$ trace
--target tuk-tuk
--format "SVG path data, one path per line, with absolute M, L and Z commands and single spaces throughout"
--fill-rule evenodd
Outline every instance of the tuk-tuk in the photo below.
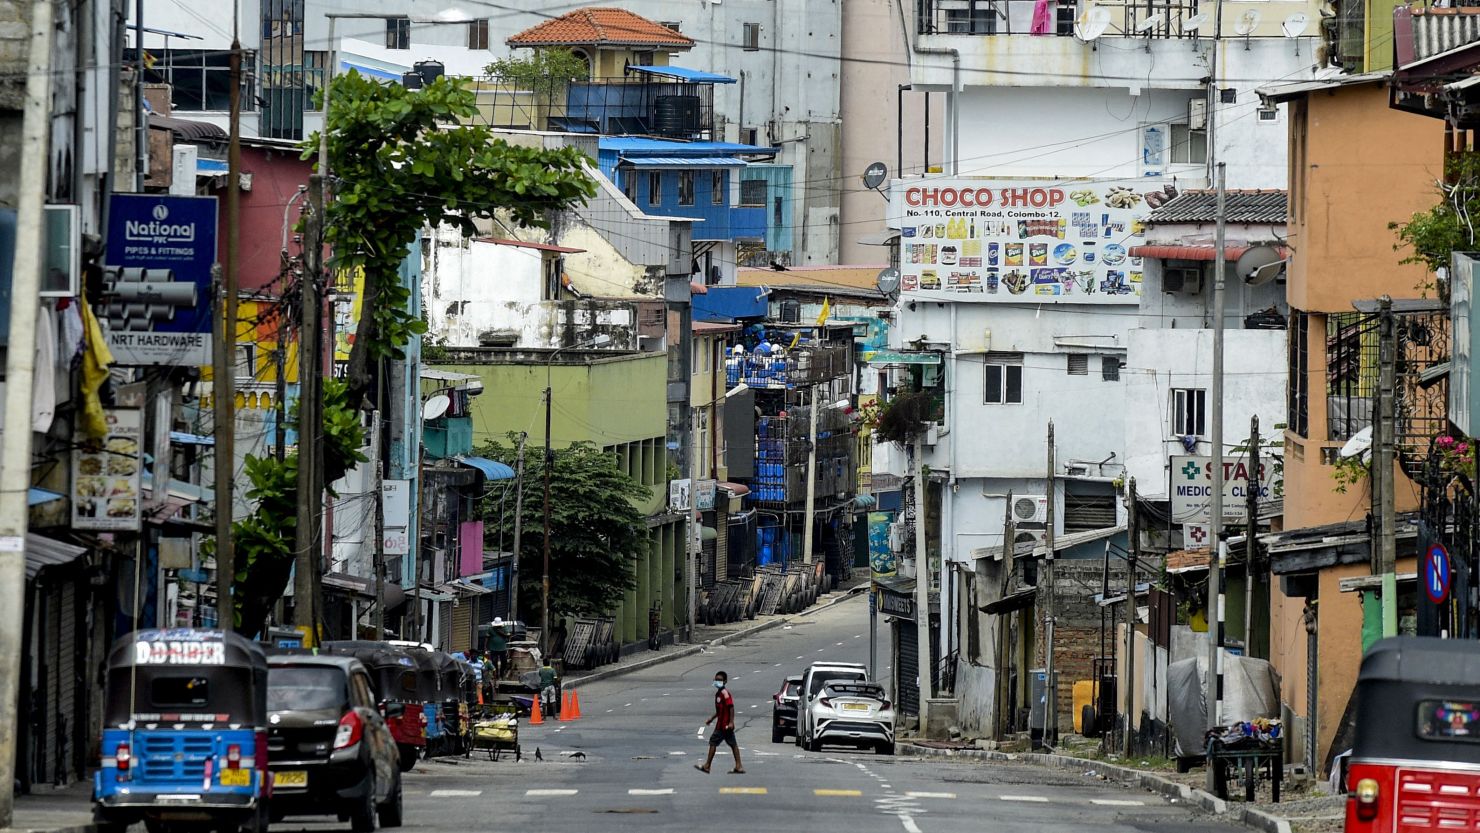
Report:
M 1355 741 L 1347 775 L 1347 807 L 1345 829 L 1349 833 L 1475 829 L 1480 816 L 1480 726 L 1480 652 L 1473 641 L 1424 637 L 1395 637 L 1376 642 L 1363 659 L 1357 684 L 1357 708 Z
M 415 663 L 416 689 L 417 699 L 421 701 L 426 740 L 426 756 L 431 757 L 446 754 L 443 749 L 445 729 L 442 713 L 441 673 L 435 651 L 428 646 L 404 648 Z
M 442 720 L 443 735 L 441 749 L 443 755 L 461 755 L 464 751 L 462 742 L 468 716 L 466 704 L 462 701 L 463 679 L 466 664 L 448 653 L 437 651 L 432 654 L 438 666 L 440 690 L 439 714 Z
M 139 630 L 116 642 L 109 654 L 101 747 L 102 766 L 94 777 L 94 815 L 101 827 L 120 831 L 142 819 L 153 829 L 162 823 L 208 825 L 219 831 L 263 831 L 268 823 L 267 799 L 270 793 L 267 758 L 267 660 L 260 646 L 237 634 L 205 629 Z
M 403 709 L 389 711 L 386 722 L 397 745 L 402 772 L 411 771 L 426 746 L 425 718 L 418 688 L 416 660 L 406 651 L 383 642 L 365 641 L 330 641 L 323 646 L 331 653 L 355 657 L 365 666 L 371 677 L 375 695 L 381 706 L 398 703 Z

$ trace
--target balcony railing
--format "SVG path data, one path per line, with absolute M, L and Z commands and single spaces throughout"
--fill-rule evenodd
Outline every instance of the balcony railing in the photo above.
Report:
M 1046 15 L 1039 15 L 1038 0 L 916 0 L 916 27 L 919 34 L 982 35 L 1032 35 L 1072 37 L 1082 10 L 1093 7 L 1105 9 L 1111 15 L 1104 35 L 1155 38 L 1196 37 L 1200 28 L 1191 20 L 1198 11 L 1196 0 L 1157 0 L 1081 3 L 1064 0 L 1047 0 Z
M 476 82 L 480 112 L 484 122 L 496 128 L 537 130 L 604 135 L 642 135 L 685 140 L 711 140 L 714 134 L 713 85 L 643 79 L 616 79 L 573 83 L 546 90 L 530 90 L 496 77 Z

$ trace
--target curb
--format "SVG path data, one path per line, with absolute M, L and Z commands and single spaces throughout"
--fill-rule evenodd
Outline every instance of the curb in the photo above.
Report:
M 1066 756 L 1029 753 L 1006 753 L 988 750 L 962 749 L 940 749 L 922 746 L 909 742 L 901 742 L 901 747 L 913 755 L 999 762 L 1014 762 L 1065 769 L 1086 769 L 1109 780 L 1140 787 L 1173 800 L 1191 804 L 1210 814 L 1226 815 L 1250 828 L 1268 833 L 1292 833 L 1287 820 L 1254 808 L 1238 807 L 1231 810 L 1227 802 L 1203 790 L 1197 790 L 1154 774 L 1117 765 Z
M 20 827 L 0 828 L 0 833 L 97 833 L 100 829 L 98 825 L 94 823 L 51 828 L 44 827 L 40 828 Z
M 584 676 L 564 681 L 561 686 L 579 686 L 651 667 L 701 653 L 706 647 L 724 645 L 790 623 L 792 616 L 803 617 L 823 611 L 849 599 L 867 589 L 867 585 L 860 585 L 823 604 L 815 606 L 799 613 L 780 617 L 731 633 L 723 635 L 703 643 L 693 644 L 676 650 L 635 661 L 629 664 L 593 672 Z M 60 831 L 57 833 L 79 833 L 72 831 Z

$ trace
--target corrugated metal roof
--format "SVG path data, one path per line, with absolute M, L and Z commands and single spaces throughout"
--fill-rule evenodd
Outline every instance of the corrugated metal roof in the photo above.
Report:
M 1421 61 L 1475 42 L 1480 41 L 1480 8 L 1473 7 L 1414 9 L 1400 7 L 1396 12 L 1398 22 L 1406 15 L 1411 16 L 1411 44 L 1401 43 L 1402 27 L 1396 25 L 1394 34 L 1399 58 L 1400 66 L 1405 68 L 1414 61 Z
M 660 46 L 688 49 L 694 47 L 695 41 L 674 30 L 624 9 L 595 7 L 576 10 L 536 25 L 514 35 L 505 42 L 509 45 L 522 47 L 589 44 Z
M 736 83 L 736 79 L 720 74 L 706 71 L 668 65 L 670 66 L 629 66 L 629 71 L 675 78 L 685 81 L 697 83 L 731 84 Z
M 1312 92 L 1369 84 L 1384 83 L 1391 79 L 1392 74 L 1389 70 L 1355 75 L 1346 75 L 1298 83 L 1270 85 L 1258 88 L 1256 92 L 1263 98 L 1272 103 L 1280 103 L 1304 96 Z
M 149 127 L 170 130 L 176 139 L 188 144 L 225 144 L 229 138 L 225 130 L 218 125 L 208 122 L 172 117 L 151 113 L 149 117 Z
M 557 253 L 582 253 L 587 250 L 577 248 L 565 247 L 553 244 L 492 237 L 477 237 L 475 242 L 480 242 L 513 247 L 533 249 Z
M 696 156 L 694 157 L 639 157 L 623 160 L 622 164 L 637 169 L 684 168 L 692 169 L 697 168 L 743 168 L 747 166 L 746 161 L 733 157 L 718 157 Z
M 1282 224 L 1288 219 L 1287 196 L 1284 191 L 1266 191 L 1227 191 L 1225 199 L 1225 210 L 1228 223 Z M 1173 199 L 1153 210 L 1147 220 L 1148 225 L 1186 223 L 1207 223 L 1217 221 L 1217 198 L 1214 190 L 1192 190 L 1183 192 Z
M 778 148 L 737 143 L 714 141 L 681 142 L 641 137 L 619 136 L 608 137 L 604 136 L 599 139 L 599 150 L 611 150 L 621 153 L 646 152 L 668 156 L 689 155 L 716 156 L 720 155 L 751 154 L 775 155 L 779 152 Z
M 1216 257 L 1216 247 L 1209 244 L 1199 245 L 1150 245 L 1133 246 L 1128 249 L 1129 256 L 1167 260 L 1215 261 Z M 1235 261 L 1249 250 L 1248 246 L 1225 246 L 1225 261 Z
M 85 548 L 28 532 L 25 537 L 26 579 L 32 581 L 43 569 L 69 564 L 87 553 Z

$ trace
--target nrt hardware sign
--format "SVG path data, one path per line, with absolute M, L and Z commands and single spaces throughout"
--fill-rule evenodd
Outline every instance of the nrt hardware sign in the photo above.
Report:
M 143 194 L 114 194 L 110 201 L 102 317 L 107 323 L 107 343 L 118 364 L 138 366 L 195 366 L 208 364 L 212 357 L 212 267 L 217 261 L 217 198 Z

